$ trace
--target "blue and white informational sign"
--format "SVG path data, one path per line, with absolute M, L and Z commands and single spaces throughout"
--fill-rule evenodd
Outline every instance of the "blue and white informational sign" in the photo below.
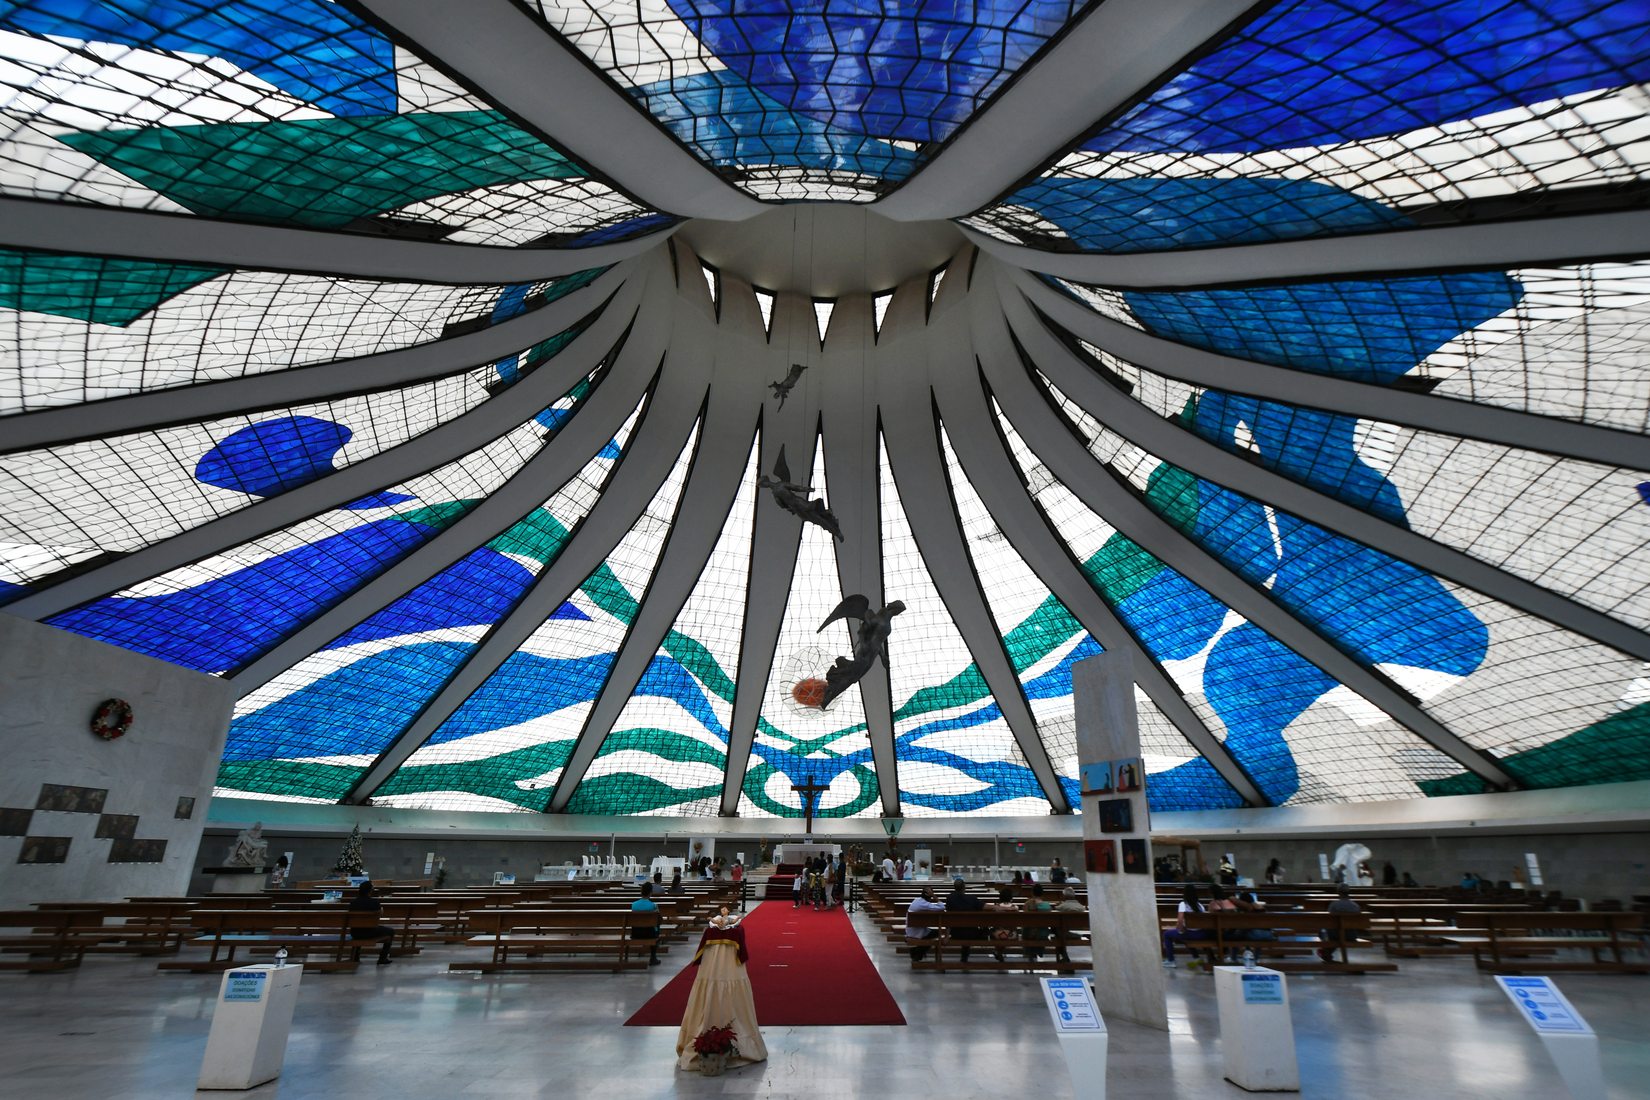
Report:
M 1081 978 L 1043 977 L 1042 982 L 1051 1017 L 1058 1033 L 1103 1033 L 1105 1029 L 1086 980 Z
M 1282 975 L 1278 973 L 1264 972 L 1262 973 L 1244 973 L 1240 975 L 1244 1004 L 1272 1004 L 1281 1005 L 1285 1003 Z
M 269 971 L 260 970 L 230 971 L 223 993 L 222 999 L 226 1002 L 260 1002 L 263 998 Z
M 1592 1035 L 1593 1031 L 1552 983 L 1550 978 L 1538 976 L 1518 977 L 1497 976 L 1496 980 L 1536 1032 L 1544 1035 L 1551 1034 Z

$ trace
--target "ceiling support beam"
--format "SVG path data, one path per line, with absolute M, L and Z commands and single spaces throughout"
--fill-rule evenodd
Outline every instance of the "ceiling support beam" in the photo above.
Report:
M 1018 469 L 1004 445 L 980 386 L 959 384 L 934 387 L 948 436 L 968 478 L 1005 537 L 1036 574 L 1107 652 L 1130 652 L 1138 687 L 1249 806 L 1265 806 L 1270 803 L 1241 765 L 1191 707 L 1175 683 L 1083 575 L 1069 548 L 1053 533 L 1044 514 L 1028 494 Z
M 764 206 L 715 174 L 574 48 L 556 37 L 548 25 L 509 0 L 466 0 L 462 3 L 432 3 L 427 0 L 358 0 L 355 4 L 407 39 L 423 57 L 446 68 L 562 150 L 653 208 L 689 216 L 736 220 L 761 212 Z
M 803 376 L 821 373 L 826 484 L 829 501 L 844 535 L 836 547 L 838 575 L 843 595 L 863 594 L 874 609 L 885 605 L 877 409 L 882 346 L 875 342 L 870 300 L 862 296 L 841 300 L 832 314 L 822 367 Z M 884 817 L 901 816 L 891 686 L 887 666 L 879 658 L 859 683 Z M 897 290 L 883 321 L 883 339 L 894 337 L 915 313 L 915 324 L 921 325 L 927 279 L 909 281 Z M 797 294 L 781 298 L 798 329 L 806 334 L 812 315 L 811 303 Z
M 1233 23 L 1270 4 L 1244 0 L 1105 0 L 1071 25 L 1039 58 L 1024 68 L 904 184 L 871 206 L 880 214 L 903 221 L 964 216 L 988 204 L 1018 183 L 1028 166 L 1045 163 L 1104 118 L 1129 105 L 1205 45 L 1226 35 Z
M 281 641 L 278 645 L 228 675 L 242 698 L 444 570 L 537 509 L 578 474 L 614 436 L 634 410 L 649 384 L 649 371 L 659 363 L 662 340 L 647 340 L 634 331 L 615 365 L 569 421 L 519 471 L 428 542 Z
M 1434 719 L 1391 680 L 1345 653 L 1329 638 L 1253 586 L 1157 514 L 1131 488 L 1120 482 L 1106 465 L 1095 458 L 1062 421 L 1022 365 L 1001 314 L 984 310 L 976 312 L 976 340 L 986 374 L 1006 415 L 1040 459 L 1082 501 L 1117 530 L 1328 675 L 1359 694 L 1408 730 L 1498 789 L 1513 790 L 1518 784 L 1486 753 L 1473 748 Z
M 754 485 L 741 485 L 754 440 L 749 422 L 742 417 L 747 408 L 718 377 L 711 382 L 710 401 L 692 465 L 667 540 L 637 611 L 548 803 L 548 813 L 565 812 L 587 772 L 698 583 L 729 519 L 733 500 L 740 491 L 754 491 Z M 693 341 L 692 354 L 710 355 L 710 341 Z
M 409 240 L 340 231 L 234 222 L 206 217 L 28 199 L 0 198 L 0 247 L 135 258 L 159 262 L 216 265 L 230 268 L 455 285 L 486 285 L 532 282 L 608 265 L 643 254 L 670 237 L 675 227 L 615 243 L 576 248 L 531 248 Z
M 630 279 L 596 320 L 561 352 L 502 393 L 404 443 L 318 479 L 181 532 L 28 594 L 7 606 L 6 613 L 37 620 L 163 574 L 427 472 L 491 442 L 522 424 L 532 411 L 549 406 L 591 372 L 613 349 L 638 309 L 644 279 Z
M 1081 282 L 1115 288 L 1181 290 L 1224 285 L 1249 285 L 1291 280 L 1378 278 L 1392 275 L 1559 265 L 1611 259 L 1640 259 L 1650 254 L 1650 219 L 1640 209 L 1614 212 L 1559 215 L 1494 222 L 1433 226 L 1224 247 L 1121 254 L 1054 252 L 1005 242 L 966 227 L 963 233 L 983 250 L 1007 264 Z
M 1006 281 L 999 283 L 1005 317 L 1029 356 L 1057 387 L 1119 435 L 1166 462 L 1429 572 L 1450 580 L 1558 626 L 1645 661 L 1650 661 L 1650 634 L 1462 552 L 1229 453 L 1163 417 L 1113 387 L 1055 337 Z
M 124 396 L 18 414 L 0 419 L 4 431 L 0 454 L 206 421 L 237 413 L 285 407 L 414 384 L 450 375 L 507 357 L 564 331 L 602 307 L 635 269 L 626 266 L 613 268 L 591 283 L 548 305 L 475 332 L 383 352 L 191 385 L 146 391 Z
M 582 523 L 578 524 L 553 563 L 539 575 L 509 614 L 499 621 L 415 718 L 364 773 L 344 801 L 359 803 L 372 795 L 433 733 L 521 647 L 606 559 L 635 524 L 668 477 L 698 418 L 708 384 L 707 373 L 673 369 L 679 364 L 668 360 L 660 372 L 661 380 L 610 481 Z
M 1008 271 L 1009 280 L 1034 306 L 1062 328 L 1131 363 L 1188 384 L 1414 428 L 1629 469 L 1650 470 L 1650 436 L 1459 399 L 1421 393 L 1236 358 L 1158 337 L 1100 314 L 1025 271 Z
M 757 502 L 726 769 L 720 812 L 725 818 L 737 815 L 794 578 L 803 522 L 763 494 Z M 801 484 L 814 484 L 820 472 L 813 469 L 818 429 L 820 371 L 807 371 L 782 409 L 767 397 L 761 414 L 759 472 L 771 473 L 782 448 L 792 475 Z M 759 387 L 768 379 L 761 365 L 778 362 L 768 349 L 755 299 L 747 284 L 725 271 L 719 327 L 725 334 L 722 353 L 734 355 L 747 364 Z M 792 311 L 784 310 L 774 321 L 784 327 L 780 346 L 788 348 Z
M 1070 813 L 1072 808 L 1039 735 L 1035 718 L 987 602 L 962 532 L 939 440 L 929 385 L 921 372 L 911 370 L 885 391 L 882 406 L 886 446 L 902 509 L 931 579 L 1033 774 L 1055 812 Z M 965 330 L 961 341 L 940 340 L 934 350 L 937 357 L 950 349 L 947 344 L 963 343 L 962 354 L 967 356 Z M 900 643 L 896 635 L 893 648 L 899 653 Z

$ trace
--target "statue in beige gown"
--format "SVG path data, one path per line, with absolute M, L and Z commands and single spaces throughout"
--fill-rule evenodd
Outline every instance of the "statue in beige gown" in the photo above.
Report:
M 725 905 L 704 933 L 697 953 L 691 965 L 697 968 L 677 1040 L 678 1069 L 697 1069 L 698 1056 L 693 1046 L 694 1039 L 707 1027 L 732 1026 L 736 1034 L 737 1055 L 727 1060 L 730 1067 L 766 1060 L 767 1052 L 758 1026 L 751 984 L 746 969 L 747 954 L 743 930 Z

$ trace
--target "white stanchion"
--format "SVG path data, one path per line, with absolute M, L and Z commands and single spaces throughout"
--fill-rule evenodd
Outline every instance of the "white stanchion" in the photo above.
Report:
M 1215 968 L 1217 999 L 1226 1079 L 1249 1091 L 1300 1091 L 1300 1081 L 1286 977 L 1279 971 L 1258 967 L 1221 966 Z
M 1596 1034 L 1552 982 L 1550 978 L 1543 976 L 1497 976 L 1496 980 L 1506 994 L 1520 1010 L 1549 1053 L 1574 1100 L 1607 1100 Z
M 278 1077 L 281 1071 L 303 970 L 301 965 L 280 966 L 258 965 L 235 968 L 224 973 L 197 1085 L 201 1089 L 248 1089 Z
M 1076 1100 L 1105 1100 L 1109 1036 L 1087 979 L 1079 977 L 1042 977 L 1041 982 L 1052 1023 L 1072 1080 Z

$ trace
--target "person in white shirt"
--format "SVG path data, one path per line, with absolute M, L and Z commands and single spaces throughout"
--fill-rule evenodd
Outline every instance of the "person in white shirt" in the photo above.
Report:
M 885 881 L 897 881 L 897 875 L 896 864 L 890 853 L 884 857 L 881 863 L 882 876 Z
M 928 927 L 914 927 L 908 924 L 905 930 L 907 940 L 911 945 L 911 956 L 914 961 L 921 961 L 926 955 L 928 947 L 920 942 L 933 936 L 936 930 Z M 924 887 L 917 898 L 913 899 L 908 908 L 908 915 L 923 912 L 945 912 L 945 905 L 937 900 L 931 888 Z

